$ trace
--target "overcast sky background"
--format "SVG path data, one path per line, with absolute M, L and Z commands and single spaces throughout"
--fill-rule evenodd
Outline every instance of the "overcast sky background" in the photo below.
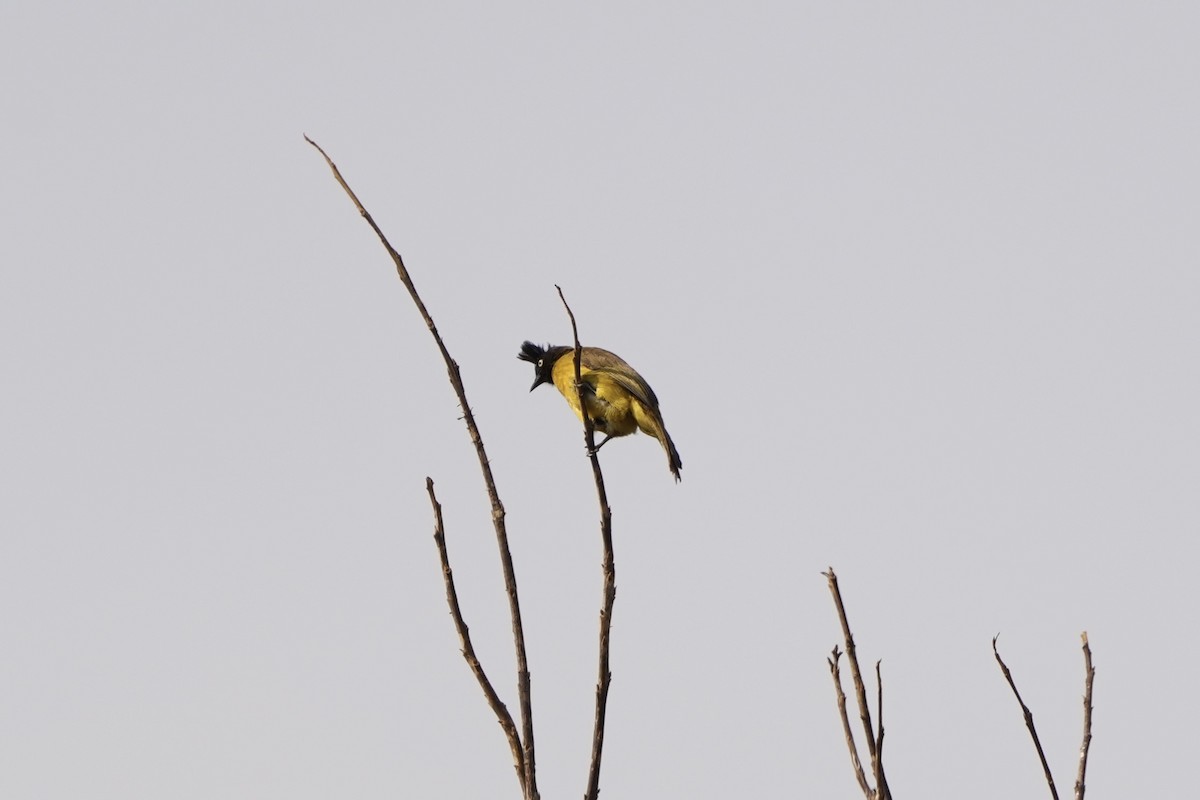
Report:
M 677 487 L 654 440 L 636 435 L 601 452 L 614 516 L 618 577 L 603 797 L 856 797 L 825 660 L 839 633 L 821 569 L 837 568 L 864 662 L 883 659 L 889 782 L 899 797 L 1045 797 L 1044 781 L 1017 707 L 989 651 L 994 633 L 1033 711 L 1061 791 L 1070 792 L 1080 739 L 1083 668 L 1078 634 L 1089 631 L 1098 672 L 1088 798 L 1163 797 L 1192 783 L 1196 720 L 1197 534 L 1200 530 L 1200 92 L 1200 10 L 1187 3 L 376 3 L 45 4 L 12 0 L 0 12 L 3 87 L 0 267 L 0 796 L 7 798 L 517 798 L 509 748 L 460 654 L 443 595 L 424 477 L 437 481 L 460 595 L 480 656 L 512 710 L 517 707 L 506 603 L 480 473 L 437 352 L 383 251 L 302 134 L 323 144 L 401 253 L 460 366 L 506 505 L 529 642 L 542 797 L 581 797 L 587 781 L 600 587 L 598 513 L 578 422 L 514 355 L 523 339 L 564 344 L 571 332 L 553 286 L 563 286 L 587 342 L 619 352 L 652 382 L 685 464 Z

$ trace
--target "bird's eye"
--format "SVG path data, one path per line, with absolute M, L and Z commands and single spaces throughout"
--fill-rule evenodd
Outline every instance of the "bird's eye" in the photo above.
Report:
M 537 363 L 537 365 L 540 369 L 544 364 L 544 359 L 539 359 Z

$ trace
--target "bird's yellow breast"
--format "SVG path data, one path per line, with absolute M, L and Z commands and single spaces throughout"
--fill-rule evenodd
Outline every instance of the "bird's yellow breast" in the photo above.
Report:
M 609 436 L 622 436 L 630 434 L 637 430 L 636 412 L 634 407 L 640 405 L 637 399 L 614 379 L 602 371 L 595 371 L 581 365 L 581 379 L 585 384 L 583 395 L 588 414 L 597 430 Z M 578 393 L 575 386 L 573 357 L 569 354 L 559 359 L 552 371 L 553 383 L 582 421 Z

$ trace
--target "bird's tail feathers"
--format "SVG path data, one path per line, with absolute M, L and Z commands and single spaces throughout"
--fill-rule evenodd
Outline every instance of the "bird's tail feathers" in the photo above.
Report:
M 683 465 L 679 454 L 663 423 L 660 413 L 655 409 L 647 409 L 639 403 L 634 403 L 634 416 L 639 428 L 645 433 L 654 437 L 660 442 L 667 456 L 669 469 L 677 482 L 681 480 L 680 470 Z
M 680 470 L 682 466 L 682 462 L 676 447 L 664 428 L 662 428 L 663 438 L 661 441 L 668 457 L 668 462 L 669 468 L 677 483 L 681 481 Z

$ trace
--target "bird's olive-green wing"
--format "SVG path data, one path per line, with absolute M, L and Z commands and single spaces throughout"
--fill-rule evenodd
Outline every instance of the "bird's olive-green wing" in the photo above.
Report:
M 582 353 L 581 364 L 591 371 L 603 373 L 614 380 L 633 395 L 643 406 L 652 411 L 655 415 L 659 414 L 657 397 L 646 381 L 626 362 L 614 353 L 601 348 L 585 347 Z

